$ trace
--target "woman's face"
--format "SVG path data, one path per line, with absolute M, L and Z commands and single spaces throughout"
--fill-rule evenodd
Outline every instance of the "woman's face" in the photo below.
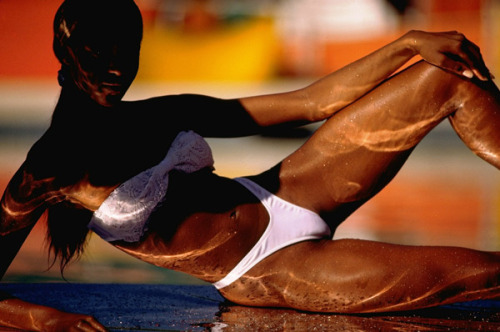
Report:
M 84 42 L 80 41 L 67 46 L 67 51 L 68 59 L 65 60 L 70 69 L 71 77 L 78 88 L 99 104 L 103 106 L 110 107 L 120 102 L 137 74 L 139 63 L 140 41 L 133 38 L 122 38 L 118 39 L 113 37 L 105 38 L 102 36 L 95 38 L 90 42 Z

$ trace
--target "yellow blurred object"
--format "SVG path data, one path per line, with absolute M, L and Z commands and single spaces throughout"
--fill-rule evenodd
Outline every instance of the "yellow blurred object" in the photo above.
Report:
M 500 76 L 500 46 L 498 42 L 500 38 L 500 2 L 495 0 L 487 1 L 488 5 L 485 8 L 486 17 L 487 17 L 485 28 L 487 36 L 487 42 L 485 46 L 486 50 L 488 53 L 487 64 L 495 77 L 498 85 L 498 79 Z
M 141 53 L 141 65 L 138 75 L 138 80 L 159 80 L 182 81 L 186 80 L 203 81 L 235 81 L 264 80 L 274 75 L 277 58 L 277 40 L 272 19 L 259 18 L 223 25 L 205 32 L 191 33 L 178 28 L 146 28 Z

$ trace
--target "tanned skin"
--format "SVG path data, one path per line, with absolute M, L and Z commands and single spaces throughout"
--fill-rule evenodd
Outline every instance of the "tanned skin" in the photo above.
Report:
M 253 134 L 276 125 L 291 125 L 326 120 L 305 144 L 270 170 L 250 178 L 285 200 L 316 212 L 325 219 L 332 231 L 352 213 L 390 182 L 419 141 L 442 120 L 448 119 L 468 147 L 490 164 L 500 168 L 500 93 L 494 84 L 477 47 L 458 32 L 433 33 L 411 31 L 390 44 L 302 89 L 284 93 L 227 100 L 192 95 L 168 96 L 133 102 L 120 101 L 137 74 L 140 40 L 102 35 L 108 48 L 96 50 L 91 41 L 68 45 L 62 64 L 68 73 L 50 128 L 34 146 L 6 189 L 1 202 L 0 236 L 0 267 L 3 275 L 33 226 L 47 209 L 63 203 L 76 214 L 94 212 L 112 190 L 132 176 L 160 161 L 180 130 L 193 130 L 204 136 L 228 137 Z M 500 296 L 500 254 L 453 247 L 415 247 L 367 241 L 325 239 L 298 243 L 280 250 L 257 264 L 241 278 L 219 291 L 225 298 L 242 305 L 284 307 L 317 312 L 359 313 L 417 309 L 457 301 Z M 255 244 L 267 227 L 269 216 L 260 202 L 241 185 L 207 169 L 191 174 L 171 172 L 166 203 L 153 216 L 150 229 L 142 241 L 136 243 L 114 242 L 116 247 L 138 258 L 159 266 L 185 272 L 209 282 L 221 280 Z M 5 295 L 0 304 L 0 325 L 39 331 L 106 331 L 105 327 L 90 316 L 62 312 Z M 423 57 L 422 61 L 399 73 L 394 73 L 415 56 Z M 72 142 L 72 149 L 62 154 L 60 148 Z

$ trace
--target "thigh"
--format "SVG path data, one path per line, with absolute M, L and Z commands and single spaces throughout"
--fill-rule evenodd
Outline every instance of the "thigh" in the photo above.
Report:
M 256 181 L 284 199 L 320 213 L 334 227 L 356 208 L 386 185 L 397 173 L 416 144 L 437 124 L 455 110 L 458 99 L 452 98 L 457 77 L 425 63 L 421 62 L 388 80 L 354 103 L 339 112 L 325 122 L 305 144 L 270 171 L 256 178 Z
M 262 261 L 234 283 L 221 290 L 221 294 L 228 299 L 239 304 L 255 306 L 289 307 L 301 310 L 320 312 L 376 312 L 400 310 L 410 310 L 447 303 L 482 298 L 491 298 L 500 296 L 500 254 L 453 247 L 434 247 L 408 246 L 360 240 L 322 240 L 301 242 L 282 249 Z

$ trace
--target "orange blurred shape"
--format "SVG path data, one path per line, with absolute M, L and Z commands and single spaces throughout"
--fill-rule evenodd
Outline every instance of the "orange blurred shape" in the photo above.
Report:
M 42 2 L 35 0 L 23 0 L 21 1 L 0 1 L 0 43 L 1 47 L 0 56 L 0 79 L 10 78 L 40 78 L 55 77 L 59 66 L 57 61 L 52 51 L 52 28 L 53 16 L 62 0 L 46 0 Z

